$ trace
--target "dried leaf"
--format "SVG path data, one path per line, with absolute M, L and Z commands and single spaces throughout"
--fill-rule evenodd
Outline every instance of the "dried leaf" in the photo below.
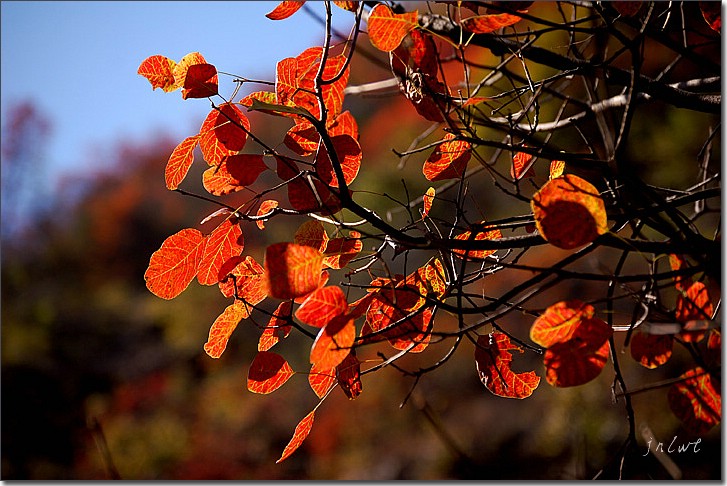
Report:
M 520 347 L 511 343 L 510 339 L 505 333 L 495 332 L 489 335 L 479 337 L 475 350 L 475 359 L 478 373 L 481 381 L 490 392 L 500 397 L 521 399 L 529 397 L 539 385 L 540 377 L 533 371 L 518 373 L 513 372 L 511 368 L 512 355 L 510 351 L 524 352 Z
M 181 293 L 189 284 L 197 273 L 206 242 L 205 237 L 197 229 L 184 229 L 167 238 L 159 249 L 152 254 L 149 265 L 145 273 L 144 278 L 148 289 L 160 298 L 172 299 Z
M 279 388 L 293 376 L 294 372 L 287 361 L 281 356 L 275 353 L 267 351 L 258 352 L 250 366 L 248 374 L 247 385 L 248 390 L 254 393 L 263 394 L 267 394 L 271 393 Z

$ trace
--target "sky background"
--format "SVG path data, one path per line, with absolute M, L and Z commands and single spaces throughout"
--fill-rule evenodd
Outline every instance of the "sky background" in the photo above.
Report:
M 159 89 L 152 92 L 150 82 L 135 73 L 140 63 L 148 56 L 161 54 L 178 61 L 187 53 L 197 51 L 219 70 L 251 78 L 273 80 L 275 64 L 278 60 L 298 54 L 308 47 L 322 44 L 323 27 L 302 9 L 288 19 L 273 22 L 263 15 L 275 8 L 278 2 L 50 2 L 1 1 L 1 68 L 0 99 L 4 117 L 9 103 L 30 99 L 51 122 L 52 132 L 45 149 L 49 171 L 46 175 L 50 187 L 64 174 L 81 171 L 90 164 L 102 166 L 103 149 L 112 150 L 120 140 L 148 141 L 152 133 L 163 131 L 181 140 L 196 132 L 211 107 L 207 99 L 182 100 L 181 92 L 165 93 Z M 353 20 L 353 14 L 334 7 L 334 26 L 347 33 Z M 230 95 L 234 87 L 228 77 L 220 76 L 220 93 Z M 310 2 L 308 6 L 320 14 L 325 11 L 321 2 Z

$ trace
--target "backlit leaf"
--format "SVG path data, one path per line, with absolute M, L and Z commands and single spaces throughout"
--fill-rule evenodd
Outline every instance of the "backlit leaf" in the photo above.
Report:
M 514 24 L 522 20 L 519 16 L 506 13 L 501 13 L 499 14 L 492 14 L 476 16 L 465 19 L 462 23 L 462 27 L 469 32 L 480 34 L 486 34 Z
M 334 0 L 334 4 L 342 9 L 354 12 L 358 9 L 359 2 L 354 0 L 355 1 L 350 1 Z
M 423 197 L 423 203 L 422 218 L 426 218 L 428 215 L 431 209 L 436 193 L 435 189 L 433 187 L 429 187 Z
M 299 422 L 290 441 L 286 446 L 280 458 L 275 463 L 279 463 L 286 459 L 300 447 L 311 431 L 315 415 L 315 410 L 313 410 Z
M 676 320 L 680 322 L 687 322 L 693 320 L 707 320 L 711 319 L 714 309 L 706 286 L 701 282 L 694 282 L 685 292 L 677 297 L 676 310 Z
M 569 340 L 573 335 L 583 319 L 589 319 L 593 317 L 594 313 L 594 309 L 590 304 L 586 304 L 579 300 L 575 299 L 568 301 L 561 301 L 547 308 L 543 314 L 535 320 L 530 330 L 530 339 L 534 342 L 546 348 L 551 346 L 556 343 Z
M 179 88 L 184 86 L 188 71 L 191 66 L 201 64 L 207 64 L 205 58 L 198 52 L 193 52 L 186 55 L 174 66 L 173 73 L 175 80 L 175 88 Z
M 165 171 L 165 180 L 167 189 L 172 190 L 177 189 L 179 185 L 185 178 L 193 162 L 194 158 L 193 152 L 198 143 L 199 136 L 197 135 L 185 139 L 174 149 L 167 163 Z
M 155 55 L 147 58 L 141 63 L 137 71 L 138 74 L 146 78 L 151 84 L 153 89 L 160 88 L 167 93 L 175 90 L 180 86 L 175 85 L 174 73 L 173 72 L 176 65 L 175 61 L 164 56 L 160 55 Z
M 592 380 L 598 376 L 608 360 L 610 348 L 608 339 L 613 331 L 605 322 L 597 318 L 582 319 L 570 339 L 553 344 L 545 351 L 544 360 L 546 371 L 546 381 L 553 386 L 560 387 L 568 387 L 582 385 Z
M 236 154 L 226 156 L 218 165 L 208 168 L 203 175 L 203 185 L 207 191 L 216 196 L 224 195 L 241 190 L 255 182 L 261 173 L 267 170 L 267 167 L 263 161 L 263 156 L 255 154 Z
M 488 231 L 489 226 L 484 226 L 483 231 L 479 231 L 473 238 L 471 231 L 467 231 L 454 237 L 454 239 L 465 241 L 495 240 L 503 238 L 500 229 L 492 229 Z M 483 259 L 495 253 L 498 250 L 471 250 L 453 249 L 452 252 L 457 256 L 461 258 L 476 259 Z
M 332 367 L 324 369 L 320 368 L 318 364 L 314 363 L 311 368 L 308 379 L 311 388 L 319 398 L 323 398 L 326 394 L 336 382 L 336 372 L 335 367 Z
M 222 314 L 215 320 L 210 329 L 208 339 L 204 346 L 204 350 L 211 358 L 219 358 L 225 350 L 231 335 L 241 320 L 249 317 L 249 313 L 245 305 L 241 301 L 237 301 L 226 307 Z
M 314 248 L 321 252 L 325 251 L 329 238 L 322 223 L 317 220 L 310 220 L 303 223 L 297 230 L 294 236 L 294 243 Z
M 553 160 L 550 165 L 549 174 L 549 180 L 557 178 L 564 174 L 565 166 L 565 162 L 558 160 Z
M 532 162 L 533 156 L 525 152 L 518 152 L 514 154 L 510 174 L 514 180 L 519 180 L 523 178 L 531 178 L 535 176 L 535 174 Z
M 359 254 L 363 247 L 363 243 L 360 238 L 361 234 L 356 231 L 351 231 L 349 238 L 343 237 L 330 239 L 327 244 L 323 256 L 323 264 L 330 268 L 336 269 L 340 269 L 344 267 L 354 258 Z
M 712 329 L 709 334 L 705 356 L 705 361 L 708 367 L 713 367 L 712 366 L 716 367 L 721 365 L 722 355 L 721 336 L 721 332 L 716 329 Z
M 242 252 L 244 245 L 244 239 L 239 223 L 228 218 L 215 229 L 211 234 L 207 236 L 205 245 L 199 265 L 197 277 L 200 284 L 205 285 L 213 285 L 219 283 L 219 275 L 223 264 L 232 257 L 238 255 Z
M 567 174 L 549 181 L 532 197 L 531 206 L 537 228 L 544 239 L 555 246 L 564 249 L 573 249 L 591 242 L 608 231 L 607 224 L 607 217 L 603 200 L 594 186 L 580 177 L 571 174 Z
M 297 177 L 300 172 L 295 162 L 289 159 L 276 156 L 277 166 L 277 173 L 280 178 L 285 181 L 289 181 L 287 185 L 288 193 L 288 198 L 292 207 L 297 210 L 302 212 L 313 211 L 319 211 L 324 214 L 332 214 L 340 210 L 340 201 L 328 188 L 325 184 L 317 180 L 310 180 L 307 178 Z M 309 184 L 312 183 L 313 187 Z
M 286 146 L 299 156 L 307 156 L 312 154 L 317 150 L 320 140 L 320 136 L 312 124 L 304 120 L 296 120 L 296 124 L 288 130 L 283 141 Z
M 189 228 L 182 230 L 167 238 L 162 244 L 160 248 L 152 254 L 149 265 L 145 273 L 144 278 L 148 289 L 160 298 L 172 299 L 181 293 L 189 284 L 197 273 L 207 239 L 198 230 Z
M 250 366 L 248 374 L 247 387 L 250 392 L 262 394 L 267 394 L 271 393 L 279 388 L 293 376 L 294 372 L 287 361 L 281 356 L 275 353 L 267 351 L 258 352 Z
M 411 12 L 400 14 L 396 14 L 387 6 L 383 4 L 378 4 L 371 11 L 368 20 L 368 33 L 371 43 L 377 48 L 385 52 L 389 52 L 395 49 L 399 46 L 406 35 L 418 25 L 418 10 Z
M 696 367 L 680 376 L 687 380 L 672 385 L 667 395 L 670 408 L 674 414 L 684 425 L 687 430 L 696 435 L 702 435 L 721 422 L 721 395 L 719 382 L 713 380 L 711 375 L 700 367 Z
M 267 289 L 264 277 L 264 269 L 250 256 L 243 257 L 233 257 L 223 264 L 219 274 L 219 287 L 222 294 L 226 297 L 233 297 L 236 291 L 238 297 L 251 305 L 256 305 L 267 297 Z
M 218 79 L 216 67 L 210 64 L 203 63 L 189 66 L 189 68 L 184 79 L 182 94 L 183 99 L 194 98 L 206 98 L 218 94 Z
M 464 173 L 471 156 L 471 146 L 468 142 L 461 140 L 456 140 L 454 135 L 448 133 L 445 137 L 445 141 L 438 146 L 425 162 L 423 166 L 423 173 L 426 178 L 431 181 L 437 181 L 461 177 Z
M 672 354 L 674 338 L 670 335 L 659 335 L 649 334 L 637 331 L 631 336 L 630 347 L 631 355 L 633 359 L 646 368 L 653 369 L 667 362 Z
M 359 131 L 357 122 L 350 111 L 345 111 L 332 118 L 327 127 L 329 136 L 334 137 L 343 135 L 347 135 L 357 141 L 359 140 Z
M 250 127 L 248 119 L 236 106 L 230 103 L 225 103 L 210 112 L 201 127 L 199 144 L 205 161 L 210 165 L 219 165 L 226 156 L 237 154 L 245 145 Z
M 278 207 L 279 205 L 278 201 L 274 200 L 264 200 L 261 204 L 258 210 L 257 215 L 258 217 L 269 213 L 273 209 Z M 262 230 L 264 229 L 264 223 L 267 219 L 261 219 L 256 221 L 258 228 Z
M 669 254 L 669 260 L 670 266 L 672 271 L 677 271 L 686 268 L 686 262 L 683 256 L 675 254 Z M 675 276 L 674 279 L 676 289 L 680 291 L 685 291 L 687 287 L 688 282 L 685 277 L 680 275 L 681 276 Z
M 700 10 L 705 20 L 712 30 L 721 33 L 721 2 L 713 1 L 699 1 Z
M 310 362 L 316 364 L 322 369 L 331 368 L 335 367 L 344 360 L 349 353 L 354 343 L 356 335 L 356 330 L 353 319 L 351 319 L 346 315 L 339 315 L 327 323 L 319 332 L 312 346 L 310 356 Z
M 512 343 L 505 333 L 495 332 L 489 335 L 483 335 L 478 338 L 475 350 L 475 359 L 478 373 L 481 381 L 490 392 L 500 397 L 521 399 L 529 397 L 539 385 L 540 377 L 533 371 L 518 373 L 513 372 L 511 368 L 512 355 L 509 351 L 516 351 L 523 353 L 522 349 Z
M 292 243 L 277 243 L 267 247 L 265 256 L 264 267 L 270 296 L 281 299 L 289 299 L 304 295 L 316 289 L 320 279 L 323 256 L 317 249 Z
M 341 388 L 349 399 L 354 399 L 358 397 L 362 391 L 362 383 L 360 377 L 360 362 L 352 351 L 336 368 L 336 377 Z
M 292 305 L 290 301 L 285 301 L 280 303 L 274 312 L 268 324 L 263 331 L 258 342 L 258 351 L 267 351 L 281 340 L 286 338 L 290 334 L 292 327 L 289 320 L 292 314 Z
M 348 135 L 335 136 L 331 139 L 339 163 L 341 168 L 346 185 L 350 184 L 356 177 L 360 168 L 362 157 L 361 147 L 357 141 Z M 324 149 L 318 152 L 316 159 L 316 172 L 325 183 L 332 187 L 339 187 L 339 183 L 334 171 L 331 161 L 326 150 Z
M 438 73 L 438 55 L 436 46 L 432 35 L 424 31 L 417 29 L 413 29 L 404 38 L 400 45 L 390 53 L 390 59 L 392 70 L 402 83 L 402 80 L 410 76 L 410 72 L 418 72 L 426 76 L 436 77 Z
M 326 286 L 313 291 L 296 311 L 295 316 L 302 322 L 311 326 L 321 328 L 325 326 L 334 318 L 345 313 L 348 309 L 348 305 L 345 295 L 339 286 Z
M 285 19 L 291 16 L 301 8 L 306 1 L 281 1 L 275 8 L 275 9 L 265 15 L 265 16 L 271 20 L 280 20 Z

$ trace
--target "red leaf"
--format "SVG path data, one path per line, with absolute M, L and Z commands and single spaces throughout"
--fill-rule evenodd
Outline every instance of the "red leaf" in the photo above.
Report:
M 173 190 L 177 189 L 179 185 L 185 178 L 193 162 L 194 158 L 193 152 L 199 141 L 199 135 L 184 139 L 174 150 L 167 163 L 165 173 L 166 189 Z
M 283 1 L 278 4 L 274 10 L 264 15 L 271 20 L 280 20 L 285 19 L 291 16 L 301 8 L 306 1 Z
M 525 152 L 516 152 L 513 157 L 513 162 L 510 173 L 511 177 L 516 180 L 519 180 L 523 178 L 531 178 L 535 176 L 534 169 L 532 163 L 533 156 Z
M 532 197 L 531 205 L 537 228 L 545 240 L 557 247 L 564 249 L 571 249 L 579 247 L 591 242 L 608 231 L 605 205 L 597 190 L 593 185 L 581 178 L 572 174 L 568 174 L 549 181 Z
M 512 371 L 511 366 L 512 357 L 511 350 L 523 353 L 522 349 L 512 343 L 507 335 L 499 332 L 495 332 L 489 335 L 479 337 L 475 351 L 475 360 L 480 379 L 487 389 L 495 395 L 507 398 L 514 398 L 521 399 L 529 397 L 539 385 L 540 379 L 533 371 L 522 373 L 516 373 Z
M 352 351 L 336 368 L 336 376 L 339 384 L 346 395 L 350 399 L 354 399 L 358 397 L 362 390 L 362 385 L 360 377 L 360 362 Z
M 349 238 L 342 237 L 329 240 L 326 246 L 323 260 L 323 264 L 334 269 L 340 269 L 346 266 L 355 256 L 359 254 L 363 247 L 363 243 L 360 239 L 360 233 L 351 230 Z
M 285 181 L 289 181 L 287 185 L 288 191 L 288 198 L 292 207 L 300 212 L 319 211 L 325 214 L 332 214 L 340 210 L 340 200 L 334 195 L 330 191 L 325 184 L 317 180 L 313 180 L 312 183 L 315 190 L 311 187 L 308 180 L 300 177 L 296 177 L 300 172 L 295 164 L 292 160 L 276 156 L 278 176 Z M 317 200 L 320 197 L 322 204 Z
M 627 1 L 619 0 L 610 2 L 609 4 L 618 11 L 620 15 L 628 17 L 632 17 L 636 15 L 645 4 L 643 1 Z
M 541 316 L 537 318 L 530 330 L 530 339 L 534 342 L 546 348 L 551 346 L 556 343 L 570 340 L 583 319 L 589 319 L 593 317 L 594 313 L 594 308 L 590 305 L 575 299 L 568 301 L 561 301 L 547 308 Z
M 231 335 L 241 320 L 250 316 L 247 308 L 241 301 L 237 301 L 227 307 L 220 316 L 219 315 L 210 328 L 208 339 L 204 346 L 205 351 L 211 358 L 219 358 L 225 350 Z
M 609 355 L 609 344 L 608 339 L 612 333 L 612 329 L 603 321 L 597 318 L 582 319 L 571 338 L 566 341 L 558 342 L 550 346 L 546 351 L 544 357 L 544 363 L 546 370 L 546 381 L 553 386 L 562 387 L 576 386 L 587 383 L 597 377 L 604 367 Z
M 686 268 L 686 262 L 683 256 L 675 254 L 669 254 L 669 260 L 670 266 L 672 271 L 677 271 Z M 686 284 L 688 283 L 684 276 L 675 276 L 674 279 L 676 289 L 681 292 L 687 290 Z
M 465 241 L 469 241 L 494 240 L 503 238 L 500 229 L 493 229 L 488 231 L 480 231 L 473 238 L 471 231 L 467 231 L 454 237 L 454 239 Z M 457 256 L 461 258 L 476 259 L 483 259 L 495 253 L 498 250 L 471 250 L 453 249 L 452 252 Z M 491 226 L 486 226 L 482 229 L 487 230 Z
M 204 172 L 203 177 L 203 184 L 206 190 L 212 194 L 218 196 L 227 194 L 241 190 L 246 186 L 253 184 L 262 172 L 266 171 L 267 167 L 263 161 L 263 156 L 254 154 L 236 154 L 226 156 L 218 166 L 211 167 Z
M 358 9 L 359 2 L 357 1 L 338 1 L 334 0 L 334 4 L 342 9 L 354 12 Z
M 693 320 L 710 320 L 714 311 L 708 291 L 705 285 L 701 282 L 694 282 L 686 291 L 685 293 L 677 297 L 676 310 L 676 320 L 680 322 L 687 322 Z
M 239 105 L 240 104 L 249 108 L 252 106 L 252 101 L 257 100 L 269 104 L 278 104 L 277 96 L 275 92 L 263 91 L 257 91 L 249 94 L 239 101 Z
M 327 128 L 330 137 L 335 137 L 343 135 L 347 135 L 357 141 L 359 138 L 359 132 L 358 125 L 354 117 L 348 110 L 339 114 L 330 121 Z
M 699 1 L 700 9 L 705 20 L 712 30 L 721 33 L 721 2 L 713 1 Z
M 289 324 L 289 320 L 292 314 L 292 305 L 290 301 L 285 301 L 280 303 L 274 312 L 268 324 L 265 328 L 259 339 L 258 346 L 258 351 L 267 351 L 281 340 L 286 338 L 290 333 L 293 327 Z
M 368 33 L 371 43 L 377 48 L 385 52 L 389 52 L 395 49 L 399 46 L 406 35 L 418 25 L 418 11 L 400 14 L 394 14 L 390 8 L 383 4 L 377 4 L 371 11 L 368 20 Z
M 670 335 L 659 335 L 649 334 L 637 331 L 632 336 L 630 344 L 630 350 L 632 358 L 645 367 L 651 369 L 658 367 L 668 361 L 672 354 L 674 338 Z
M 671 387 L 668 393 L 669 406 L 674 414 L 690 432 L 696 435 L 702 435 L 706 433 L 721 421 L 721 400 L 720 385 L 713 380 L 710 374 L 705 372 L 701 367 L 696 367 L 680 376 L 687 380 L 677 383 Z
M 186 55 L 174 66 L 173 73 L 175 80 L 175 88 L 179 88 L 184 86 L 189 69 L 193 66 L 207 63 L 204 57 L 198 52 L 193 52 Z
M 175 85 L 174 70 L 176 62 L 162 55 L 155 55 L 149 57 L 142 62 L 137 70 L 137 74 L 141 75 L 147 79 L 151 84 L 153 89 L 160 88 L 167 93 L 176 90 L 179 86 Z
M 565 169 L 565 162 L 557 160 L 552 160 L 550 165 L 549 172 L 549 180 L 551 180 L 562 176 Z
M 425 162 L 423 168 L 423 173 L 426 178 L 431 181 L 437 181 L 461 177 L 464 173 L 471 155 L 471 146 L 468 142 L 460 140 L 456 140 L 454 135 L 448 133 L 445 137 L 445 141 L 438 146 Z
M 258 352 L 250 366 L 248 374 L 247 385 L 248 390 L 254 393 L 265 394 L 271 393 L 279 388 L 293 376 L 294 372 L 286 360 L 281 356 L 275 353 L 267 351 Z
M 311 326 L 321 328 L 325 326 L 334 318 L 345 313 L 348 309 L 348 305 L 345 295 L 339 286 L 326 286 L 313 291 L 296 311 L 295 315 L 297 319 Z
M 261 204 L 258 210 L 257 215 L 259 217 L 269 213 L 273 209 L 278 207 L 279 203 L 275 200 L 264 200 Z M 264 222 L 268 219 L 262 219 L 255 221 L 259 229 L 264 229 Z
M 210 64 L 204 63 L 189 66 L 184 80 L 182 94 L 183 99 L 194 98 L 206 98 L 218 94 L 218 77 L 216 67 Z
M 426 76 L 436 77 L 438 73 L 438 56 L 437 49 L 431 34 L 418 29 L 414 29 L 408 33 L 399 46 L 390 53 L 390 59 L 392 70 L 397 77 L 401 80 L 408 78 L 411 72 L 418 72 Z
M 470 17 L 462 22 L 462 27 L 469 32 L 480 34 L 486 34 L 514 24 L 522 20 L 519 16 L 506 13 L 499 14 L 493 14 Z
M 199 144 L 205 161 L 210 165 L 219 165 L 226 156 L 235 154 L 245 146 L 250 126 L 248 119 L 236 106 L 230 103 L 225 103 L 210 112 L 201 127 Z
M 346 315 L 339 315 L 327 323 L 319 332 L 312 346 L 310 356 L 310 363 L 317 364 L 320 369 L 332 368 L 340 364 L 349 353 L 355 341 L 356 331 L 353 319 Z
M 721 364 L 722 351 L 721 340 L 721 332 L 715 329 L 711 329 L 707 344 L 707 349 L 705 355 L 705 361 L 708 366 L 720 366 Z
M 315 410 L 313 410 L 300 421 L 296 427 L 294 434 L 290 441 L 286 446 L 280 458 L 275 463 L 279 463 L 287 458 L 300 447 L 311 431 L 314 420 Z
M 284 144 L 296 154 L 302 156 L 306 156 L 310 155 L 316 151 L 320 140 L 320 136 L 312 124 L 304 120 L 296 120 L 296 124 L 288 130 L 284 138 Z
M 150 291 L 159 297 L 167 299 L 171 299 L 177 296 L 186 288 L 197 273 L 206 241 L 202 233 L 195 229 L 184 229 L 164 240 L 160 249 L 152 254 L 149 265 L 144 276 L 147 287 Z
M 226 297 L 233 297 L 237 290 L 237 296 L 246 302 L 251 305 L 256 305 L 267 297 L 267 289 L 265 285 L 264 274 L 264 270 L 250 255 L 243 259 L 240 257 L 233 257 L 223 264 L 218 276 L 219 280 L 219 287 L 222 294 Z
M 345 183 L 348 185 L 356 178 L 361 164 L 362 155 L 361 148 L 358 142 L 349 135 L 341 135 L 332 138 L 335 152 L 343 173 Z M 340 187 L 327 151 L 324 149 L 318 152 L 315 165 L 316 171 L 323 182 L 332 187 Z
M 314 248 L 321 252 L 325 251 L 329 238 L 322 223 L 317 220 L 310 220 L 303 223 L 297 230 L 294 236 L 294 243 Z
M 430 212 L 436 193 L 435 189 L 433 187 L 429 187 L 423 197 L 423 203 L 422 218 L 426 218 Z
M 264 261 L 265 273 L 268 284 L 269 293 L 272 297 L 282 299 L 289 299 L 304 295 L 316 289 L 319 283 L 322 267 L 322 255 L 317 249 L 292 243 L 277 243 L 267 247 Z
M 311 368 L 308 378 L 309 383 L 313 391 L 319 398 L 323 398 L 334 385 L 336 381 L 336 376 L 335 367 L 323 369 L 316 363 L 314 363 Z
M 211 234 L 207 236 L 204 250 L 199 264 L 199 268 L 197 276 L 199 283 L 203 285 L 213 285 L 219 282 L 220 271 L 224 263 L 232 257 L 238 255 L 242 252 L 244 245 L 244 239 L 239 223 L 228 218 L 215 229 Z

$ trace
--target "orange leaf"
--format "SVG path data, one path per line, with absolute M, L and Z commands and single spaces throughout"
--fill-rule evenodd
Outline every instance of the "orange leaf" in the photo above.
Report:
M 502 13 L 500 14 L 492 14 L 476 16 L 465 19 L 462 23 L 462 27 L 467 31 L 478 34 L 486 34 L 514 24 L 522 20 L 519 16 L 506 13 Z
M 348 110 L 339 114 L 332 119 L 327 126 L 328 132 L 331 137 L 336 137 L 342 135 L 347 135 L 357 141 L 359 138 L 359 132 L 358 125 L 354 117 Z
M 159 250 L 152 254 L 149 265 L 144 276 L 147 287 L 150 291 L 159 297 L 167 299 L 172 299 L 181 293 L 189 284 L 197 273 L 206 241 L 202 233 L 195 229 L 184 229 L 164 240 Z
M 549 176 L 549 180 L 551 180 L 560 177 L 563 173 L 565 169 L 565 162 L 557 160 L 552 160 L 550 165 Z
M 304 295 L 316 289 L 320 280 L 323 256 L 319 251 L 311 247 L 290 243 L 277 243 L 267 247 L 264 261 L 265 275 L 268 285 L 269 293 L 272 297 L 282 299 L 289 299 Z
M 368 33 L 371 43 L 377 48 L 385 52 L 389 52 L 395 49 L 399 46 L 406 35 L 418 25 L 418 11 L 400 14 L 396 14 L 387 6 L 383 4 L 378 4 L 371 11 L 368 20 Z
M 358 9 L 359 2 L 357 1 L 348 1 L 334 0 L 334 4 L 342 9 L 354 12 Z
M 531 178 L 535 176 L 535 174 L 532 163 L 533 156 L 525 152 L 516 152 L 513 157 L 513 163 L 510 172 L 511 177 L 516 180 L 519 180 L 523 178 Z
M 331 139 L 339 163 L 341 167 L 346 185 L 350 184 L 356 177 L 360 168 L 362 156 L 361 148 L 359 144 L 355 139 L 348 135 L 335 136 Z M 325 183 L 332 187 L 340 187 L 333 168 L 332 163 L 325 149 L 318 151 L 315 164 L 316 172 Z
M 696 435 L 701 435 L 706 433 L 721 421 L 721 396 L 719 383 L 712 379 L 711 375 L 700 367 L 696 367 L 680 376 L 687 380 L 673 385 L 668 392 L 669 406 L 674 414 L 690 432 Z
M 296 427 L 294 434 L 290 441 L 286 446 L 280 458 L 275 463 L 279 463 L 287 458 L 300 447 L 311 431 L 315 415 L 315 410 L 313 410 L 300 421 Z
M 263 268 L 250 256 L 243 258 L 238 256 L 231 258 L 223 264 L 218 276 L 219 280 L 219 287 L 222 294 L 226 297 L 233 297 L 237 292 L 237 297 L 244 300 L 250 305 L 256 305 L 267 297 L 267 289 L 265 285 L 264 274 Z
M 292 314 L 292 305 L 290 301 L 285 301 L 280 303 L 274 312 L 268 324 L 265 328 L 259 339 L 258 346 L 258 351 L 267 351 L 281 340 L 286 338 L 290 334 L 292 327 L 289 323 L 289 319 Z
M 351 231 L 348 238 L 342 237 L 329 240 L 326 246 L 323 260 L 323 264 L 334 269 L 340 269 L 346 266 L 355 256 L 359 254 L 363 247 L 363 243 L 360 239 L 361 234 L 355 231 Z
M 686 267 L 686 262 L 683 256 L 675 254 L 669 254 L 669 261 L 672 271 L 677 271 L 682 269 Z M 686 290 L 686 284 L 687 282 L 684 276 L 675 276 L 674 279 L 676 289 L 681 292 Z
M 228 218 L 215 229 L 211 234 L 207 236 L 204 250 L 199 265 L 197 276 L 199 283 L 203 285 L 213 285 L 218 283 L 222 266 L 227 260 L 234 256 L 240 255 L 244 246 L 244 239 L 239 223 Z
M 318 364 L 320 369 L 332 368 L 340 364 L 349 353 L 355 341 L 356 331 L 353 319 L 346 315 L 338 315 L 326 324 L 319 332 L 312 346 L 310 356 L 310 362 Z
M 316 363 L 314 363 L 311 368 L 308 378 L 309 383 L 313 391 L 319 398 L 323 398 L 334 385 L 336 381 L 336 376 L 335 367 L 323 369 Z
M 467 231 L 454 237 L 454 239 L 465 241 L 469 241 L 494 240 L 503 238 L 500 229 L 493 229 L 488 231 L 480 231 L 472 238 L 472 231 Z M 498 250 L 471 250 L 453 249 L 452 252 L 457 256 L 461 258 L 476 259 L 483 259 L 495 253 Z M 482 229 L 487 230 L 490 226 L 486 226 Z
M 199 144 L 205 161 L 210 165 L 219 165 L 227 155 L 233 155 L 242 149 L 245 145 L 250 127 L 247 117 L 234 105 L 226 102 L 210 112 L 201 127 Z
M 278 207 L 279 203 L 275 200 L 264 200 L 261 204 L 258 210 L 257 215 L 259 217 L 269 213 L 273 209 Z M 264 222 L 268 219 L 262 219 L 255 221 L 259 229 L 264 229 Z
M 618 11 L 620 15 L 628 17 L 632 17 L 638 13 L 644 5 L 644 1 L 629 1 L 618 0 L 609 3 L 612 7 Z
M 255 182 L 261 173 L 267 170 L 267 167 L 263 161 L 263 156 L 254 154 L 237 154 L 225 156 L 219 165 L 211 167 L 204 172 L 203 177 L 203 184 L 206 190 L 212 194 L 218 196 L 227 194 L 241 190 Z
M 325 184 L 317 180 L 312 180 L 313 188 L 310 185 L 308 179 L 297 177 L 300 172 L 295 162 L 289 159 L 276 156 L 277 166 L 277 174 L 282 180 L 287 181 L 288 198 L 292 207 L 297 210 L 302 212 L 315 211 L 320 211 L 325 214 L 332 214 L 340 210 L 340 201 L 328 188 Z M 320 198 L 322 205 L 317 199 Z
M 265 16 L 271 20 L 280 20 L 285 19 L 291 16 L 301 8 L 306 1 L 282 1 L 277 5 L 275 9 L 265 15 Z
M 193 152 L 199 141 L 199 135 L 184 139 L 174 150 L 167 163 L 165 172 L 166 189 L 173 190 L 177 189 L 179 185 L 185 178 L 194 160 Z
M 396 49 L 390 52 L 390 59 L 392 70 L 397 77 L 402 81 L 410 77 L 412 72 L 418 72 L 425 76 L 436 77 L 438 73 L 438 55 L 436 46 L 432 35 L 424 31 L 417 29 L 413 29 L 408 34 Z
M 676 310 L 676 320 L 680 322 L 687 322 L 693 320 L 710 320 L 714 311 L 708 291 L 705 285 L 701 282 L 694 282 L 686 291 L 685 293 L 677 297 Z
M 579 247 L 591 242 L 608 231 L 605 205 L 597 190 L 593 185 L 581 178 L 572 174 L 568 174 L 549 181 L 532 197 L 531 205 L 537 228 L 545 240 L 557 247 L 564 249 L 571 249 Z
M 587 383 L 599 375 L 608 359 L 610 346 L 608 340 L 613 331 L 605 322 L 597 318 L 592 318 L 581 320 L 571 338 L 567 341 L 557 342 L 549 347 L 545 352 L 544 363 L 546 370 L 546 381 L 553 386 L 562 387 L 576 386 Z
M 206 98 L 218 94 L 218 79 L 216 67 L 206 63 L 190 65 L 184 79 L 182 94 L 183 99 L 194 98 Z
M 313 291 L 296 311 L 295 315 L 297 319 L 311 326 L 321 328 L 325 326 L 334 318 L 345 313 L 348 309 L 348 305 L 345 295 L 339 286 L 326 286 Z
M 267 351 L 258 352 L 250 366 L 248 374 L 247 387 L 250 392 L 261 394 L 267 394 L 271 393 L 279 388 L 293 376 L 294 372 L 287 361 L 281 356 L 275 353 Z
M 513 372 L 511 368 L 512 355 L 511 350 L 523 353 L 522 349 L 512 343 L 506 334 L 498 332 L 485 336 L 479 336 L 475 351 L 475 358 L 477 369 L 480 379 L 487 389 L 495 395 L 507 398 L 514 398 L 521 399 L 529 397 L 539 385 L 540 377 L 533 371 L 518 373 Z
M 534 342 L 546 348 L 551 346 L 556 343 L 570 340 L 583 319 L 589 319 L 593 317 L 594 313 L 594 308 L 590 305 L 575 299 L 568 301 L 561 301 L 547 308 L 543 314 L 536 319 L 530 330 L 530 339 Z
M 138 69 L 137 74 L 141 75 L 147 79 L 151 84 L 153 89 L 160 88 L 167 93 L 175 90 L 180 86 L 175 85 L 175 80 L 173 72 L 176 65 L 176 62 L 162 55 L 155 55 L 149 57 L 142 62 Z
M 306 156 L 310 155 L 316 151 L 320 140 L 320 136 L 312 124 L 305 120 L 296 120 L 296 124 L 288 130 L 283 141 L 286 146 L 299 156 Z
M 354 399 L 358 397 L 362 390 L 362 385 L 360 377 L 360 362 L 352 351 L 336 368 L 336 376 L 339 384 L 346 395 L 350 399 Z
M 652 369 L 657 367 L 667 362 L 672 354 L 674 338 L 670 335 L 659 335 L 649 334 L 637 331 L 632 336 L 630 344 L 630 350 L 632 358 L 644 367 Z
M 314 248 L 321 252 L 325 251 L 329 238 L 322 223 L 317 220 L 310 220 L 303 223 L 297 230 L 294 236 L 294 243 Z
M 227 307 L 220 316 L 219 315 L 210 328 L 208 339 L 204 346 L 205 351 L 211 358 L 219 358 L 225 350 L 231 335 L 241 320 L 249 317 L 249 312 L 245 305 L 240 301 L 236 301 Z
M 263 91 L 257 91 L 249 94 L 239 101 L 240 104 L 249 108 L 251 107 L 254 100 L 257 100 L 267 104 L 278 104 L 277 96 L 275 92 Z
M 721 332 L 715 329 L 711 329 L 709 336 L 705 356 L 705 361 L 708 366 L 720 366 L 721 364 L 722 351 L 721 340 Z
M 445 141 L 438 146 L 425 162 L 423 166 L 423 173 L 426 178 L 431 181 L 436 181 L 461 177 L 464 173 L 471 156 L 471 146 L 468 142 L 461 140 L 456 140 L 454 135 L 448 133 L 445 137 Z
M 423 205 L 422 218 L 427 217 L 431 209 L 436 193 L 435 189 L 433 187 L 429 187 L 423 197 Z

